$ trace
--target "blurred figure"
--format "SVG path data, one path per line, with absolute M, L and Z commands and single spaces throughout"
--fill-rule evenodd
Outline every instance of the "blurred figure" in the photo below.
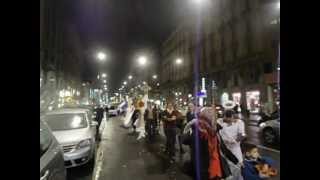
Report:
M 177 113 L 176 128 L 177 126 L 176 132 L 177 130 L 177 135 L 179 146 L 180 154 L 184 154 L 186 152 L 183 150 L 182 141 L 182 137 L 184 125 L 185 124 L 184 122 L 184 118 L 183 118 L 181 113 L 179 111 L 177 105 L 175 105 L 174 108 Z
M 218 119 L 218 123 L 222 128 L 220 132 L 221 137 L 224 142 L 229 150 L 236 156 L 240 163 L 241 165 L 243 162 L 243 157 L 241 149 L 241 143 L 244 139 L 246 137 L 245 130 L 245 126 L 242 120 L 238 119 L 239 118 L 234 118 L 234 114 L 233 110 L 227 110 L 225 113 L 225 117 L 222 119 Z M 229 164 L 233 175 L 232 180 L 242 180 L 241 169 L 238 167 L 233 166 L 229 161 Z
M 186 113 L 186 118 L 187 122 L 188 122 L 192 121 L 195 117 L 195 107 L 193 103 L 189 103 L 188 108 L 187 115 Z
M 174 160 L 175 153 L 175 149 L 176 131 L 176 122 L 178 115 L 177 111 L 174 110 L 174 108 L 173 104 L 169 102 L 164 112 L 163 111 L 163 116 L 164 130 L 166 138 L 166 153 L 168 153 L 170 160 L 171 164 L 172 163 L 176 160 Z
M 108 120 L 109 114 L 109 108 L 107 104 L 105 108 L 106 116 L 107 121 Z
M 198 119 L 194 119 L 187 124 L 185 128 L 184 132 L 188 132 L 188 129 L 192 128 L 191 138 L 190 136 L 189 141 L 191 148 L 191 159 L 193 170 L 194 179 L 199 180 L 219 179 L 223 179 L 231 176 L 231 173 L 229 165 L 227 161 L 228 160 L 235 164 L 238 164 L 238 160 L 229 149 L 225 146 L 224 142 L 220 140 L 219 131 L 221 130 L 221 126 L 216 122 L 215 113 L 214 109 L 211 107 L 204 107 L 199 114 Z
M 258 149 L 257 146 L 253 145 L 248 145 L 245 151 L 245 154 L 244 167 L 242 172 L 244 180 L 260 180 L 267 179 L 269 178 L 277 175 L 277 171 L 276 169 L 272 167 L 275 161 L 268 157 L 261 157 Z
M 135 124 L 138 119 L 140 116 L 140 110 L 138 108 L 137 104 L 134 105 L 134 110 L 133 114 L 131 118 L 131 125 L 133 129 L 133 132 L 131 133 L 135 133 L 136 131 L 136 125 Z
M 156 128 L 157 118 L 156 109 L 151 107 L 153 106 L 151 105 L 153 104 L 149 103 L 146 110 L 145 111 L 144 115 L 145 123 L 145 127 L 147 134 L 148 138 L 150 141 L 154 140 L 154 139 L 156 132 Z
M 96 139 L 99 140 L 100 140 L 99 129 L 101 123 L 104 116 L 104 110 L 102 106 L 102 105 L 98 107 L 97 106 L 96 113 L 96 121 L 98 122 L 98 126 L 96 128 Z

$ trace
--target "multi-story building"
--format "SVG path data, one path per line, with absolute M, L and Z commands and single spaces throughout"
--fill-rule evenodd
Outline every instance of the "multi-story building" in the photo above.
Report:
M 212 93 L 215 92 L 217 103 L 229 99 L 242 103 L 251 110 L 255 111 L 259 110 L 259 105 L 266 102 L 273 103 L 276 98 L 278 89 L 277 84 L 278 80 L 277 77 L 278 59 L 280 39 L 279 34 L 280 26 L 280 10 L 277 5 L 278 1 L 266 1 L 244 0 L 240 1 L 224 0 L 214 0 L 206 13 L 202 13 L 200 18 L 193 18 L 187 17 L 188 21 L 182 23 L 176 30 L 162 45 L 161 78 L 162 90 L 167 97 L 171 95 L 176 96 L 183 96 L 175 98 L 186 102 L 192 97 L 188 94 L 193 94 L 201 90 L 202 78 L 205 78 L 205 84 L 207 92 L 207 104 L 212 101 Z M 215 81 L 217 89 L 213 92 L 212 86 L 212 81 Z M 182 63 L 176 64 L 176 58 L 181 58 Z
M 57 105 L 58 103 L 59 92 L 64 89 L 68 89 L 76 95 L 77 89 L 81 88 L 81 82 L 80 75 L 83 58 L 80 39 L 79 39 L 76 28 L 70 23 L 70 19 L 66 13 L 69 10 L 66 5 L 66 1 L 60 0 L 41 0 L 40 3 L 40 91 L 41 107 L 46 108 L 49 104 L 53 104 Z

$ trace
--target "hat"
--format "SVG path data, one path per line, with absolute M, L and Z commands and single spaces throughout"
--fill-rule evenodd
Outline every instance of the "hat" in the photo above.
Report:
M 224 102 L 222 106 L 223 106 L 225 110 L 230 110 L 234 108 L 236 104 L 235 103 L 234 101 L 229 100 L 225 102 Z
M 211 121 L 214 120 L 215 114 L 214 109 L 210 107 L 205 107 L 201 109 L 199 116 L 202 117 L 206 118 L 206 119 Z

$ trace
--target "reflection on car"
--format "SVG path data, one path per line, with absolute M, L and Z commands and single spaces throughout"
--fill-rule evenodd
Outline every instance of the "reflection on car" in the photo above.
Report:
M 280 141 L 280 119 L 279 117 L 276 119 L 274 119 L 263 122 L 259 125 L 262 138 L 265 144 L 272 144 L 279 143 Z
M 86 109 L 76 108 L 70 109 L 62 109 L 54 111 L 48 112 L 44 118 L 52 130 L 54 135 L 63 148 L 65 165 L 68 168 L 78 166 L 85 164 L 89 162 L 94 166 L 94 158 L 96 149 L 95 142 L 96 127 L 98 124 L 97 122 L 92 120 L 92 115 L 90 110 Z
M 62 149 L 56 139 L 53 135 L 47 124 L 40 119 L 40 180 L 66 180 L 66 170 L 64 164 L 63 153 Z

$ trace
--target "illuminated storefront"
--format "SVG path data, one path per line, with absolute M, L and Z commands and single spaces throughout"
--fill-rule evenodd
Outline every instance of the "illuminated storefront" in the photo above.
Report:
M 250 112 L 255 113 L 259 112 L 260 108 L 260 91 L 249 91 L 247 92 L 246 93 L 246 97 L 247 107 Z

